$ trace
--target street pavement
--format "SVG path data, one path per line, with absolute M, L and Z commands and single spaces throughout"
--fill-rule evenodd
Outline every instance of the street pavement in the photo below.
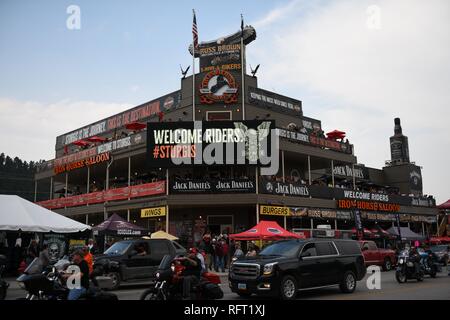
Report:
M 410 280 L 406 283 L 402 284 L 397 283 L 395 276 L 395 271 L 385 272 L 381 272 L 381 289 L 369 290 L 366 285 L 367 277 L 358 283 L 355 293 L 349 294 L 342 294 L 337 286 L 304 291 L 300 291 L 298 295 L 298 299 L 311 300 L 410 300 L 414 299 L 435 300 L 450 300 L 450 277 L 444 267 L 444 272 L 440 273 L 434 280 L 427 275 L 422 283 L 415 280 Z M 137 300 L 143 291 L 147 288 L 149 283 L 141 282 L 143 283 L 124 284 L 119 290 L 111 291 L 118 295 L 119 300 Z M 22 298 L 26 295 L 25 291 L 19 288 L 14 277 L 5 279 L 10 283 L 7 298 L 13 300 L 18 298 Z M 226 274 L 221 272 L 222 287 L 224 294 L 224 299 L 229 300 L 244 300 L 230 291 Z M 254 300 L 259 298 L 253 296 L 245 300 Z

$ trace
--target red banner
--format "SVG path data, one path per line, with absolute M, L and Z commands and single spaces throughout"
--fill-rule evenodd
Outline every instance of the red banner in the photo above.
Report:
M 154 182 L 128 187 L 113 189 L 85 194 L 48 200 L 39 202 L 37 204 L 48 209 L 52 209 L 77 206 L 100 203 L 108 201 L 124 200 L 130 198 L 134 198 L 162 194 L 166 193 L 165 187 L 167 182 L 163 181 Z

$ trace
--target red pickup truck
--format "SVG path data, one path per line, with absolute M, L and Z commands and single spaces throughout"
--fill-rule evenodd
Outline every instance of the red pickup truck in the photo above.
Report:
M 393 266 L 396 262 L 396 258 L 395 251 L 388 249 L 379 249 L 374 241 L 359 241 L 360 245 L 365 261 L 365 266 L 374 265 L 382 266 L 383 270 L 387 271 L 391 270 Z

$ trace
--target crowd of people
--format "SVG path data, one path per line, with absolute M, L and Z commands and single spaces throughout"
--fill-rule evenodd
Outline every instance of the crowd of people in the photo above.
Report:
M 259 248 L 254 242 L 242 243 L 239 241 L 235 241 L 226 234 L 215 235 L 208 231 L 203 236 L 201 241 L 198 242 L 195 247 L 204 260 L 204 267 L 205 271 L 209 270 L 219 272 L 225 272 L 229 267 L 233 258 L 237 258 L 244 255 L 253 256 L 259 252 Z

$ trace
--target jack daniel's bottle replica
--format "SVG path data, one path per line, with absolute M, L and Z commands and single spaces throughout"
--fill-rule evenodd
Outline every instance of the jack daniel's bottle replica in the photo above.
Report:
M 410 162 L 409 156 L 408 137 L 403 135 L 401 126 L 400 122 L 400 118 L 395 118 L 394 121 L 395 125 L 394 130 L 394 136 L 390 137 L 391 161 L 391 165 L 401 164 Z

